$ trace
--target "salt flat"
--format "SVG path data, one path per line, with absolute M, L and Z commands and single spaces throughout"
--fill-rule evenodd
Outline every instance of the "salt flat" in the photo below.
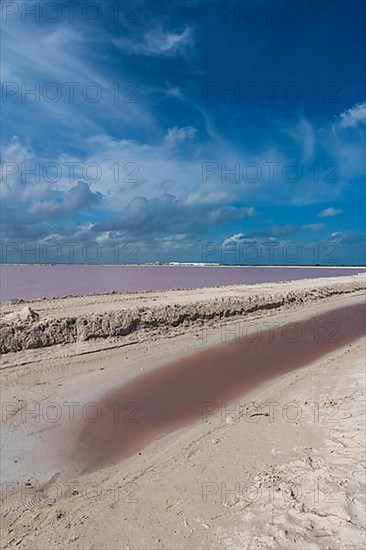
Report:
M 8 328 L 29 326 L 73 316 L 90 322 L 89 317 L 124 311 L 138 311 L 161 316 L 163 326 L 142 326 L 124 335 L 93 336 L 63 343 L 4 353 L 2 360 L 2 520 L 2 544 L 4 548 L 193 548 L 355 548 L 364 540 L 362 497 L 364 487 L 361 472 L 364 455 L 364 419 L 363 408 L 365 337 L 347 343 L 288 373 L 280 374 L 233 398 L 205 406 L 201 417 L 150 440 L 125 458 L 91 472 L 78 473 L 70 464 L 66 467 L 45 443 L 52 440 L 70 407 L 64 405 L 73 401 L 76 411 L 107 392 L 169 362 L 206 350 L 228 345 L 229 341 L 267 334 L 268 327 L 299 326 L 301 322 L 325 313 L 335 317 L 340 307 L 357 306 L 365 301 L 363 276 L 271 284 L 150 293 L 69 298 L 3 306 Z M 340 336 L 331 324 L 314 333 L 314 345 Z M 174 315 L 166 323 L 166 308 L 192 311 L 178 324 Z M 39 317 L 22 319 L 21 311 L 30 306 Z M 61 407 L 61 422 L 51 420 L 57 406 Z M 193 312 L 212 311 L 212 316 L 191 316 Z M 294 338 L 291 328 L 284 338 Z M 127 408 L 124 415 L 133 415 L 133 409 Z

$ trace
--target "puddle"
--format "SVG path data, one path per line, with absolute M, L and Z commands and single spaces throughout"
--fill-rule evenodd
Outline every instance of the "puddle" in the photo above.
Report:
M 88 472 L 108 466 L 139 452 L 153 439 L 200 419 L 207 403 L 217 403 L 228 402 L 242 396 L 260 384 L 272 378 L 304 366 L 363 336 L 365 331 L 366 304 L 340 308 L 299 323 L 263 330 L 256 341 L 250 341 L 246 338 L 238 342 L 230 342 L 193 354 L 137 377 L 125 384 L 117 387 L 84 406 L 83 415 L 79 414 L 73 423 L 65 423 L 58 432 L 55 450 L 62 453 L 65 448 L 64 443 L 69 440 L 63 459 L 68 467 L 77 466 L 79 472 Z

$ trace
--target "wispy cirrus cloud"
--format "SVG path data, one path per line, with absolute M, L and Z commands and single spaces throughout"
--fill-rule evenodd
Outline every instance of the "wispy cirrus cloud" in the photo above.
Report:
M 139 40 L 132 38 L 122 38 L 114 39 L 113 42 L 117 47 L 131 54 L 138 55 L 168 57 L 172 57 L 180 55 L 184 56 L 193 49 L 194 42 L 192 30 L 188 27 L 180 31 L 168 31 L 164 30 L 160 27 L 150 30 L 141 36 Z
M 75 139 L 83 140 L 83 136 L 101 134 L 106 126 L 119 124 L 126 134 L 148 131 L 150 135 L 158 132 L 158 126 L 148 102 L 142 100 L 141 88 L 131 71 L 123 67 L 123 79 L 118 79 L 114 71 L 107 71 L 103 63 L 97 63 L 90 57 L 90 46 L 106 39 L 95 32 L 93 40 L 89 30 L 81 25 L 79 28 L 63 24 L 38 26 L 25 25 L 16 20 L 12 20 L 2 27 L 2 43 L 3 55 L 1 59 L 3 115 L 13 121 L 13 125 L 20 127 L 25 135 L 37 135 L 38 141 L 48 140 L 50 128 L 54 130 L 54 142 L 63 134 L 62 143 L 64 148 L 68 143 L 64 133 L 71 132 Z M 42 116 L 42 125 L 37 122 Z

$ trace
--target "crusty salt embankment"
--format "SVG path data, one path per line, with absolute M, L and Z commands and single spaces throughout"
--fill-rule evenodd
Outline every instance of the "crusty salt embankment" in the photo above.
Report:
M 242 285 L 203 289 L 157 292 L 110 294 L 42 300 L 3 305 L 1 311 L 0 336 L 1 340 L 0 351 L 6 353 L 103 338 L 123 337 L 135 332 L 138 339 L 139 334 L 169 332 L 173 327 L 175 333 L 197 326 L 201 326 L 225 319 L 249 315 L 254 312 L 294 307 L 327 299 L 333 296 L 357 293 L 365 289 L 365 275 L 354 276 L 253 285 Z

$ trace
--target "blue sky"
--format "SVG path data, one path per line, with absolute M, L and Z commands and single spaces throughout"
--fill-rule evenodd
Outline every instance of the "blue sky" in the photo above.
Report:
M 365 75 L 364 2 L 351 0 L 330 2 L 274 2 L 229 2 L 188 0 L 132 2 L 12 2 L 2 2 L 2 74 L 1 187 L 3 262 L 91 261 L 96 262 L 204 261 L 238 263 L 286 263 L 365 264 Z M 70 256 L 70 242 L 75 254 Z

